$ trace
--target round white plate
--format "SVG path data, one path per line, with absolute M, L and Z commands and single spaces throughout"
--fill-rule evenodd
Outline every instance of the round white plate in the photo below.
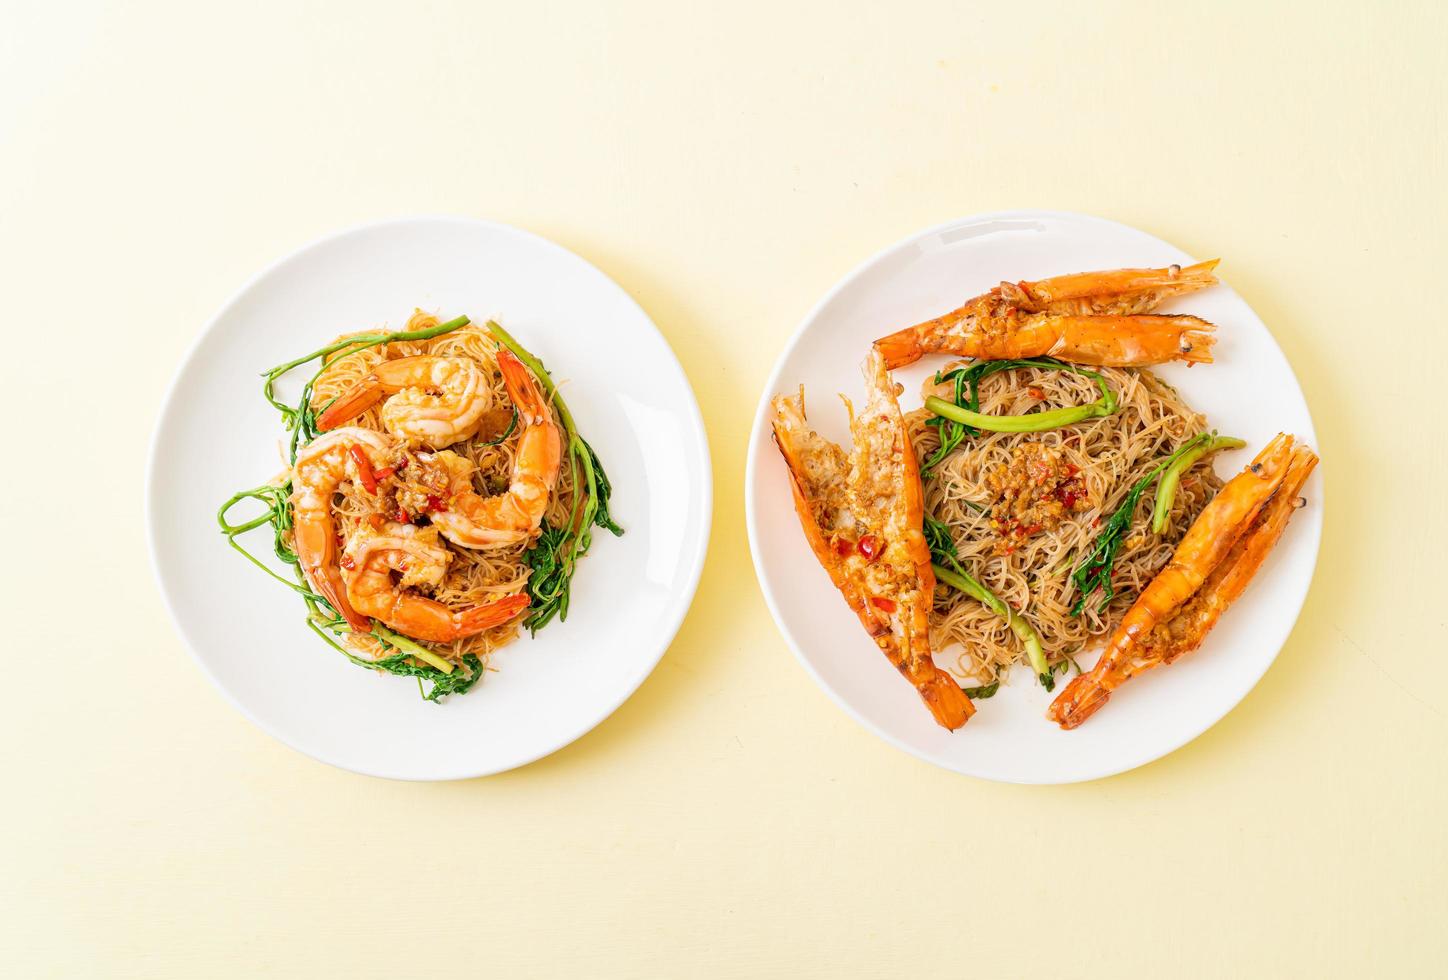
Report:
M 648 676 L 677 632 L 699 581 L 710 529 L 712 484 L 709 451 L 696 400 L 680 364 L 649 318 L 622 289 L 586 261 L 541 237 L 502 225 L 459 218 L 414 218 L 368 225 L 311 244 L 264 271 L 222 309 L 186 356 L 165 401 L 152 445 L 147 490 L 149 537 L 156 574 L 180 634 L 204 670 L 243 714 L 288 745 L 333 765 L 376 776 L 428 780 L 474 777 L 524 765 L 576 740 L 613 712 Z M 400 329 L 416 306 L 446 317 L 495 318 L 548 366 L 613 482 L 612 513 L 628 532 L 621 539 L 599 530 L 575 577 L 569 617 L 498 651 L 490 674 L 468 694 L 424 703 L 414 681 L 354 667 L 305 628 L 299 599 L 230 550 L 216 525 L 216 508 L 237 489 L 261 484 L 279 471 L 280 416 L 262 399 L 259 372 L 321 346 L 340 333 L 372 328 Z M 244 539 L 254 554 L 271 554 L 264 528 Z
M 960 773 L 1014 783 L 1057 783 L 1093 779 L 1127 770 L 1166 755 L 1207 729 L 1239 702 L 1268 668 L 1291 630 L 1307 592 L 1318 549 L 1323 509 L 1320 475 L 1314 474 L 1305 490 L 1310 505 L 1298 514 L 1244 597 L 1227 613 L 1200 650 L 1171 666 L 1132 680 L 1080 729 L 1066 733 L 1043 717 L 1051 696 L 1018 668 L 995 697 L 979 702 L 973 720 L 953 735 L 937 725 L 914 691 L 876 649 L 808 549 L 792 507 L 785 469 L 770 436 L 769 400 L 804 383 L 813 424 L 825 436 L 848 445 L 847 421 L 834 393 L 863 397 L 860 363 L 875 337 L 940 314 L 1005 280 L 1032 279 L 1079 271 L 1190 262 L 1184 252 L 1141 231 L 1105 220 L 1062 212 L 1020 211 L 980 215 L 931 228 L 881 252 L 852 272 L 811 311 L 783 351 L 761 397 L 751 438 L 746 475 L 747 524 L 755 566 L 764 596 L 785 638 L 811 675 L 845 710 L 884 739 L 921 758 Z M 1237 294 L 1224 284 L 1176 301 L 1164 309 L 1195 313 L 1219 325 L 1214 364 L 1193 368 L 1175 364 L 1158 369 L 1220 432 L 1246 438 L 1250 449 L 1222 455 L 1217 466 L 1224 475 L 1238 470 L 1278 431 L 1292 432 L 1317 445 L 1310 417 L 1295 375 L 1266 327 Z M 901 408 L 916 409 L 922 380 L 947 361 L 937 354 L 895 374 L 905 387 Z M 947 650 L 936 655 L 942 667 L 954 660 Z M 1230 255 L 1219 270 L 1231 279 Z

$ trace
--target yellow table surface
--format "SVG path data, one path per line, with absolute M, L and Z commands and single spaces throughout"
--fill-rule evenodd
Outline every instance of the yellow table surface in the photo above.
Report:
M 8 670 L 0 715 L 0 973 L 9 976 L 977 977 L 1420 976 L 1444 969 L 1448 866 L 1444 376 L 1448 22 L 1440 4 L 1079 4 L 1072 3 L 370 4 L 2 3 L 0 11 L 0 242 L 10 478 L 3 483 L 3 601 Z M 1208 257 L 1268 323 L 1297 370 L 1318 425 L 1328 498 L 1321 561 L 1302 617 L 1276 664 L 1239 708 L 1181 752 L 1129 774 L 1086 785 L 1025 789 L 956 776 L 902 754 L 849 720 L 806 675 L 778 635 L 755 584 L 744 534 L 742 478 L 748 423 L 775 354 L 812 303 L 857 262 L 892 241 L 942 220 L 1010 206 L 1078 210 L 1127 222 Z M 651 313 L 695 383 L 712 441 L 716 503 L 712 547 L 694 608 L 660 667 L 627 704 L 585 739 L 521 771 L 458 784 L 398 784 L 332 770 L 272 741 L 226 704 L 182 650 L 151 579 L 141 519 L 144 456 L 164 388 L 195 334 L 239 284 L 279 255 L 340 226 L 417 211 L 486 216 L 549 236 L 603 268 Z

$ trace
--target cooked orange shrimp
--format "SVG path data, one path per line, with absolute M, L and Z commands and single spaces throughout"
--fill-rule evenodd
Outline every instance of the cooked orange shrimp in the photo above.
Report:
M 1159 269 L 1131 269 L 1067 275 L 1033 282 L 1004 283 L 945 315 L 898 331 L 874 342 L 892 369 L 912 363 L 927 353 L 944 353 L 989 360 L 1050 356 L 1076 363 L 1104 366 L 1148 366 L 1178 359 L 1193 362 L 1211 362 L 1214 325 L 1194 316 L 1147 315 L 1164 301 L 1217 283 L 1213 272 L 1217 259 L 1184 268 L 1175 265 Z
M 448 468 L 451 484 L 445 508 L 429 513 L 432 523 L 450 540 L 463 547 L 481 548 L 511 544 L 529 539 L 539 527 L 559 472 L 561 461 L 561 438 L 547 401 L 529 370 L 508 350 L 500 348 L 497 357 L 508 394 L 516 406 L 522 429 L 517 445 L 509 489 L 502 493 L 483 498 L 474 492 L 471 481 L 472 464 L 453 453 L 445 451 L 434 454 L 433 459 Z
M 1298 494 L 1318 459 L 1307 445 L 1295 445 L 1292 436 L 1278 435 L 1244 471 L 1227 483 L 1187 531 L 1168 565 L 1146 587 L 1115 630 L 1097 665 L 1071 682 L 1051 704 L 1047 716 L 1066 729 L 1075 728 L 1104 704 L 1112 691 L 1137 674 L 1168 663 L 1197 648 L 1228 606 L 1240 596 L 1281 534 L 1293 512 L 1303 504 Z
M 483 415 L 491 405 L 491 390 L 482 368 L 469 358 L 416 355 L 380 362 L 373 371 L 339 396 L 317 417 L 317 427 L 324 432 L 360 415 L 391 394 L 382 409 L 382 423 L 387 430 L 410 444 L 439 449 L 475 435 Z
M 356 610 L 411 638 L 432 642 L 452 642 L 506 622 L 527 608 L 529 600 L 526 594 L 516 594 L 460 611 L 410 590 L 410 585 L 439 585 L 452 555 L 437 541 L 437 531 L 390 522 L 375 532 L 364 524 L 350 541 L 340 563 L 349 601 Z
M 298 452 L 292 471 L 292 503 L 294 524 L 294 546 L 302 568 L 312 585 L 354 630 L 365 631 L 371 629 L 368 619 L 354 610 L 347 600 L 338 568 L 337 535 L 331 512 L 333 494 L 344 480 L 370 479 L 370 471 L 365 474 L 358 472 L 363 462 L 369 467 L 381 467 L 392 440 L 380 433 L 354 426 L 334 430 L 318 437 Z
M 963 726 L 975 710 L 959 685 L 933 662 L 928 637 L 928 618 L 936 584 L 922 530 L 923 494 L 916 459 L 896 400 L 901 388 L 890 381 L 881 355 L 872 351 L 864 367 L 869 396 L 863 412 L 856 415 L 851 408 L 852 456 L 814 432 L 806 418 L 803 392 L 774 398 L 773 435 L 787 466 L 795 505 L 808 543 L 834 584 L 886 657 L 915 687 L 939 724 L 953 731 Z

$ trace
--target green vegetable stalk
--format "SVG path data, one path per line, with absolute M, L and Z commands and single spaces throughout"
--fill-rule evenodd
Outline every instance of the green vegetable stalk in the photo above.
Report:
M 1184 453 L 1168 465 L 1162 474 L 1155 502 L 1151 527 L 1153 532 L 1159 534 L 1165 529 L 1181 476 L 1206 455 L 1222 449 L 1240 449 L 1246 446 L 1245 440 L 1229 437 L 1213 437 Z
M 938 580 L 977 600 L 1006 622 L 1023 646 L 1032 668 L 1040 682 L 1048 692 L 1054 689 L 1054 677 L 1038 634 L 1024 617 L 1018 614 L 1007 604 L 967 572 L 959 561 L 947 525 L 927 515 L 924 520 L 924 533 L 932 554 L 932 567 Z M 995 686 L 988 685 L 974 690 L 989 691 L 979 696 L 987 697 L 995 693 Z
M 1031 432 L 1046 431 L 1113 414 L 1118 408 L 1116 397 L 1101 374 L 1049 358 L 1035 358 L 977 362 L 934 377 L 934 384 L 954 381 L 953 401 L 932 395 L 926 398 L 925 407 L 937 417 L 926 423 L 940 427 L 940 446 L 922 466 L 922 477 L 928 478 L 933 470 L 968 436 L 976 436 L 981 431 L 1012 432 Z M 979 412 L 979 383 L 992 374 L 1023 367 L 1032 367 L 1065 371 L 1094 379 L 1102 396 L 1088 405 L 1061 408 L 1015 416 L 993 416 Z M 968 385 L 969 397 L 964 393 Z
M 925 407 L 935 415 L 982 430 L 1009 433 L 1036 432 L 1052 430 L 1094 418 L 1103 417 L 1114 413 L 1116 409 L 1114 395 L 1107 389 L 1103 398 L 1083 406 L 1073 406 L 1014 416 L 994 416 L 962 408 L 933 395 L 925 398 Z

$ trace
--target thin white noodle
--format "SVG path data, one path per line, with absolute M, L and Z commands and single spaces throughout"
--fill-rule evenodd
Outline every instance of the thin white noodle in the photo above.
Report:
M 1103 612 L 1092 599 L 1081 617 L 1069 614 L 1078 597 L 1069 574 L 1133 485 L 1184 441 L 1209 428 L 1205 418 L 1191 409 L 1172 388 L 1147 370 L 1103 368 L 1099 370 L 1117 395 L 1120 407 L 1113 415 L 1052 431 L 1014 434 L 985 432 L 964 441 L 925 481 L 926 512 L 949 526 L 961 563 L 971 575 L 1028 618 L 1054 663 L 1099 642 L 1170 556 L 1180 538 L 1221 485 L 1208 458 L 1183 476 L 1162 535 L 1149 531 L 1156 485 L 1142 495 L 1113 567 L 1116 596 Z M 994 554 L 998 537 L 990 527 L 988 473 L 1011 460 L 1011 449 L 1032 442 L 1058 448 L 1080 471 L 1091 506 L 1069 516 L 1056 528 L 1028 538 L 1009 555 Z M 1005 623 L 977 601 L 941 585 L 931 619 L 932 649 L 954 654 L 953 674 L 983 685 L 1005 677 L 1007 667 L 1024 660 L 1023 648 Z M 1090 403 L 1101 394 L 1092 379 L 1069 372 L 1037 368 L 1022 368 L 991 375 L 980 384 L 981 412 L 993 415 L 1020 415 L 1038 407 L 1046 409 Z M 939 446 L 939 429 L 925 424 L 932 414 L 922 408 L 906 416 L 911 438 L 923 466 Z M 953 385 L 933 386 L 927 382 L 925 393 L 951 398 Z

